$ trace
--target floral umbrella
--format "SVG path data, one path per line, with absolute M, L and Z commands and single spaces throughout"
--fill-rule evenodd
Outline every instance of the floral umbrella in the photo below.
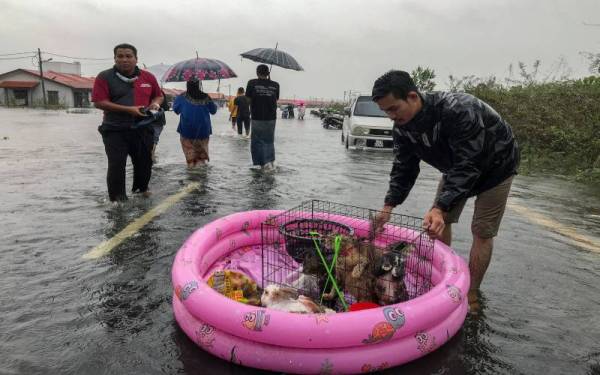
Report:
M 200 58 L 198 57 L 173 64 L 166 72 L 163 77 L 163 82 L 184 82 L 195 76 L 201 81 L 208 80 L 217 80 L 238 77 L 235 73 L 228 65 L 221 61 L 216 59 Z

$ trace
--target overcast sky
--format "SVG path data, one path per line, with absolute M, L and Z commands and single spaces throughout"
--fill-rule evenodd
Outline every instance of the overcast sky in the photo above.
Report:
M 435 69 L 438 89 L 447 87 L 449 73 L 459 77 L 467 75 L 507 77 L 509 64 L 521 61 L 529 65 L 540 58 L 542 76 L 555 71 L 561 58 L 567 62 L 573 78 L 588 75 L 587 61 L 580 53 L 584 51 L 600 53 L 600 27 L 584 23 L 600 25 L 600 0 L 397 0 L 322 0 L 296 1 L 252 0 L 200 1 L 104 0 L 64 1 L 0 0 L 0 55 L 41 49 L 52 53 L 77 57 L 112 58 L 112 47 L 121 42 L 129 42 L 137 46 L 139 64 L 173 63 L 194 57 L 197 50 L 201 57 L 216 58 L 225 62 L 237 73 L 238 78 L 223 81 L 221 91 L 227 94 L 231 83 L 231 92 L 255 76 L 256 63 L 240 58 L 239 53 L 258 47 L 274 47 L 278 41 L 279 48 L 293 55 L 306 71 L 300 72 L 273 67 L 272 78 L 281 84 L 282 97 L 308 97 L 342 98 L 346 90 L 369 92 L 374 80 L 388 69 L 412 70 L 419 65 Z M 112 65 L 112 61 L 81 60 L 83 74 L 93 76 Z M 0 60 L 0 73 L 19 68 L 35 69 L 29 58 L 18 60 Z M 208 81 L 204 87 L 213 92 L 217 84 Z M 54 56 L 53 60 L 72 61 Z

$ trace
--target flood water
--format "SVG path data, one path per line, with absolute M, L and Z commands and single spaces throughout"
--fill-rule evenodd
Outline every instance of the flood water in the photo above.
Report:
M 157 152 L 160 159 L 151 179 L 152 198 L 131 197 L 127 203 L 115 206 L 107 202 L 105 179 L 106 158 L 98 128 L 101 113 L 75 114 L 47 111 L 0 109 L 0 221 L 0 374 L 256 374 L 264 372 L 236 366 L 203 352 L 177 326 L 172 311 L 171 265 L 178 248 L 195 229 L 215 219 L 239 211 L 258 209 L 291 209 L 304 200 L 317 199 L 380 209 L 387 185 L 392 155 L 388 152 L 346 151 L 340 143 L 340 132 L 321 128 L 320 120 L 309 115 L 305 121 L 278 119 L 276 134 L 277 172 L 265 175 L 250 169 L 249 141 L 233 136 L 223 109 L 214 118 L 210 148 L 211 164 L 204 172 L 188 173 L 175 129 L 178 118 L 170 112 Z M 463 328 L 452 340 L 432 354 L 402 367 L 385 370 L 384 374 L 540 374 L 600 374 L 600 253 L 581 246 L 509 207 L 495 243 L 495 253 L 482 287 L 484 309 L 478 318 L 468 316 Z M 510 201 L 592 239 L 600 242 L 600 189 L 568 182 L 557 177 L 516 177 Z M 84 260 L 83 255 L 192 181 L 201 182 L 201 188 L 192 192 L 102 259 Z M 407 201 L 394 212 L 421 217 L 431 205 L 439 173 L 423 165 L 421 175 Z M 466 259 L 470 248 L 471 201 L 454 229 L 453 248 Z M 128 165 L 128 187 L 132 180 Z

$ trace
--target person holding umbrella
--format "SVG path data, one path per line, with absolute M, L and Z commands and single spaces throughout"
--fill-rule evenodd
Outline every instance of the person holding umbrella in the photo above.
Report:
M 180 116 L 180 120 L 177 130 L 180 135 L 181 144 L 188 168 L 194 168 L 200 165 L 205 165 L 209 160 L 209 138 L 212 132 L 210 115 L 214 115 L 217 111 L 217 107 L 208 94 L 205 93 L 201 90 L 200 81 L 194 76 L 187 81 L 187 91 L 181 95 L 177 96 L 173 104 L 173 111 Z
M 267 65 L 261 64 L 256 68 L 257 78 L 248 81 L 245 95 L 250 99 L 251 119 L 251 153 L 253 165 L 257 165 L 264 169 L 270 170 L 274 168 L 275 153 L 274 142 L 274 137 L 276 118 L 277 100 L 279 99 L 280 87 L 278 83 L 270 79 L 270 73 Z

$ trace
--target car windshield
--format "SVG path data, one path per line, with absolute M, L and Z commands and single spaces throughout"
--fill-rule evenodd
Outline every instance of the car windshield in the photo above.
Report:
M 373 103 L 371 96 L 362 96 L 357 98 L 357 102 L 354 111 L 355 116 L 380 117 L 388 117 L 378 106 L 374 101 Z

